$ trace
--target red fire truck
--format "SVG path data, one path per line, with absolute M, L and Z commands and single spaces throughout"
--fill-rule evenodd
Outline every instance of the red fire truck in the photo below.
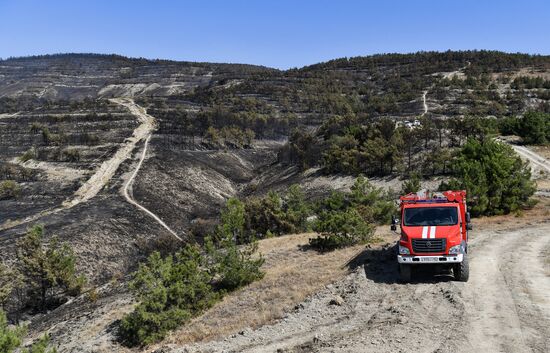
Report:
M 391 229 L 396 232 L 398 223 L 401 229 L 401 237 L 398 243 L 398 253 L 397 257 L 401 279 L 406 282 L 410 281 L 413 273 L 413 269 L 417 266 L 434 265 L 451 269 L 456 280 L 466 282 L 469 276 L 468 257 L 468 230 L 471 230 L 470 217 L 466 203 L 466 191 L 448 191 L 431 195 L 427 193 L 421 197 L 417 194 L 410 194 L 400 197 L 400 219 L 393 217 Z

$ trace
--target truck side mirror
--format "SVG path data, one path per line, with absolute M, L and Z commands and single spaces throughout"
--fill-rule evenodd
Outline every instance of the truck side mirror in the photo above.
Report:
M 393 214 L 392 216 L 391 223 L 391 227 L 389 228 L 393 231 L 396 231 L 397 230 L 397 226 L 396 226 L 399 222 L 399 221 Z
M 471 219 L 470 212 L 466 212 L 466 222 L 469 223 L 470 223 Z

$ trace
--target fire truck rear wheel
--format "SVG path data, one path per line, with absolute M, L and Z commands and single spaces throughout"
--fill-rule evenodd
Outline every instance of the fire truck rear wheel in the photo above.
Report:
M 410 265 L 400 264 L 399 269 L 400 274 L 400 278 L 402 282 L 407 282 L 411 281 L 412 275 L 412 266 Z
M 465 252 L 462 263 L 455 264 L 453 269 L 455 280 L 463 282 L 467 282 L 469 278 L 469 266 L 468 257 L 466 253 Z

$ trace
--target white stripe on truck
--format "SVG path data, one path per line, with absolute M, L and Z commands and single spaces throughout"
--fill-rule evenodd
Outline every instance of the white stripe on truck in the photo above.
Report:
M 429 238 L 435 239 L 436 235 L 436 226 L 431 226 L 430 229 Z
M 426 239 L 428 235 L 428 227 L 426 226 L 424 226 L 422 230 L 422 239 Z

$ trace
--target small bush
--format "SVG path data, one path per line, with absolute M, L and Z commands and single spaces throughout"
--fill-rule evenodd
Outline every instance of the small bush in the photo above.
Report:
M 32 147 L 28 150 L 25 153 L 19 157 L 19 160 L 24 163 L 25 162 L 32 159 L 36 159 L 38 154 L 35 147 Z
M 87 294 L 88 298 L 88 300 L 93 303 L 94 303 L 98 300 L 99 296 L 99 294 L 96 289 L 97 288 L 91 288 Z
M 391 215 L 396 213 L 396 205 L 390 191 L 386 192 L 383 189 L 374 187 L 364 176 L 359 176 L 351 188 L 351 192 L 348 194 L 344 194 L 344 196 L 347 200 L 348 207 L 355 208 L 367 223 L 388 224 L 391 220 Z
M 54 347 L 48 350 L 48 346 L 50 342 L 50 337 L 46 334 L 45 334 L 36 342 L 29 348 L 31 349 L 26 349 L 21 352 L 26 353 L 57 353 L 57 351 Z
M 29 229 L 25 237 L 17 242 L 17 257 L 21 271 L 25 278 L 28 289 L 29 305 L 42 311 L 46 309 L 46 304 L 57 296 L 70 295 L 74 296 L 79 294 L 86 281 L 84 277 L 76 275 L 76 266 L 75 268 L 76 257 L 73 250 L 65 243 L 61 243 L 54 237 L 47 243 L 43 245 L 43 237 L 44 229 L 40 224 Z
M 216 245 L 209 239 L 207 240 L 206 249 L 212 260 L 211 268 L 211 272 L 214 277 L 219 288 L 224 290 L 231 291 L 251 283 L 259 279 L 263 278 L 264 273 L 260 269 L 265 260 L 260 256 L 256 259 L 252 256 L 257 250 L 257 242 L 254 241 L 239 248 L 228 233 Z
M 13 353 L 17 352 L 30 353 L 55 353 L 57 352 L 55 348 L 48 350 L 47 349 L 50 340 L 48 335 L 43 336 L 28 349 L 21 350 L 21 346 L 23 342 L 23 339 L 27 332 L 26 326 L 9 326 L 6 316 L 3 310 L 0 310 L 0 353 Z
M 13 199 L 19 197 L 19 196 L 21 192 L 21 188 L 18 183 L 12 180 L 6 180 L 1 182 L 0 183 L 0 200 L 7 199 Z
M 125 345 L 130 346 L 147 345 L 162 339 L 169 332 L 213 305 L 219 296 L 211 287 L 212 277 L 206 268 L 205 258 L 196 246 L 189 245 L 174 256 L 167 256 L 164 260 L 158 252 L 151 254 L 146 264 L 141 264 L 130 285 L 140 302 L 133 312 L 123 318 L 119 330 L 119 337 Z
M 0 305 L 3 310 L 6 310 L 16 291 L 23 286 L 23 276 L 15 269 L 1 262 L 0 263 Z
M 0 352 L 4 352 L 9 353 L 14 352 L 22 344 L 22 340 L 26 334 L 26 329 L 21 326 L 17 326 L 12 328 L 8 326 L 7 318 L 4 311 L 0 310 Z
M 420 175 L 417 173 L 412 173 L 409 179 L 404 182 L 402 186 L 401 195 L 406 195 L 410 193 L 415 193 L 419 191 L 421 187 L 420 179 Z
M 334 211 L 322 213 L 314 230 L 322 234 L 318 237 L 310 239 L 310 246 L 321 251 L 329 251 L 340 248 L 367 242 L 372 235 L 374 230 L 372 225 L 368 224 L 355 209 L 349 209 L 345 211 Z
M 73 162 L 77 162 L 80 161 L 81 155 L 80 156 L 80 151 L 77 149 L 72 148 L 68 148 L 63 150 L 62 154 L 65 161 Z

